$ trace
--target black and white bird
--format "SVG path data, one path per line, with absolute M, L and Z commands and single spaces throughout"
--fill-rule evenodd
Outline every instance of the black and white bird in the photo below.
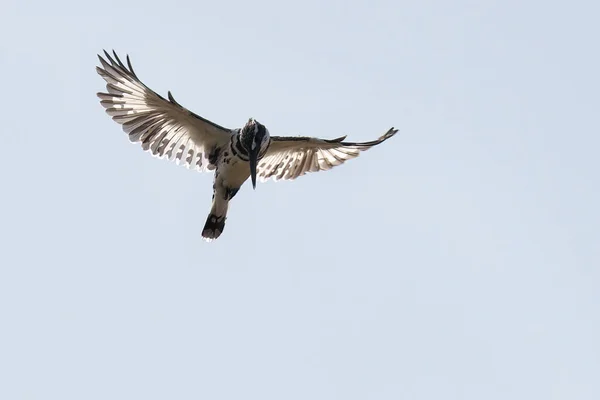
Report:
M 229 203 L 249 176 L 255 189 L 257 179 L 292 180 L 306 173 L 330 169 L 358 156 L 360 152 L 379 144 L 392 137 L 398 131 L 392 128 L 376 140 L 361 143 L 345 142 L 345 136 L 327 140 L 310 137 L 289 137 L 271 136 L 267 128 L 252 117 L 242 128 L 229 129 L 212 122 L 184 108 L 168 93 L 168 99 L 163 98 L 140 81 L 133 69 L 128 55 L 125 66 L 113 50 L 113 57 L 104 50 L 106 59 L 99 55 L 101 66 L 95 69 L 106 82 L 107 93 L 97 93 L 101 103 L 113 120 L 122 125 L 131 142 L 140 143 L 144 150 L 159 158 L 167 158 L 198 171 L 214 171 L 213 198 L 211 209 L 202 232 L 203 238 L 208 241 L 218 238 L 223 232 Z

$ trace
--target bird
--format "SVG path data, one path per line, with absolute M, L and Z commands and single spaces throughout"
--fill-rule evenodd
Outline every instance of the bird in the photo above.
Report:
M 258 179 L 263 182 L 269 180 L 293 180 L 307 173 L 328 170 L 358 156 L 363 151 L 380 144 L 394 136 L 398 130 L 392 127 L 378 139 L 366 142 L 345 142 L 347 135 L 328 140 L 305 136 L 273 136 L 264 125 L 251 117 L 242 128 L 229 129 L 217 124 L 185 108 L 176 101 L 169 90 L 166 99 L 147 86 L 137 76 L 127 54 L 125 66 L 113 49 L 111 56 L 105 49 L 103 58 L 99 53 L 100 66 L 96 66 L 96 71 L 106 82 L 106 92 L 97 93 L 105 112 L 127 132 L 130 142 L 140 144 L 143 150 L 158 158 L 165 158 L 200 172 L 214 171 L 212 205 L 201 234 L 203 239 L 209 242 L 218 238 L 223 232 L 229 204 L 249 177 L 254 190 Z

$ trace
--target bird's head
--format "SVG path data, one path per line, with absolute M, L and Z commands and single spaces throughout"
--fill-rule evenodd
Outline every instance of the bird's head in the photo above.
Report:
M 256 188 L 256 177 L 258 160 L 265 154 L 270 143 L 270 136 L 266 127 L 251 117 L 242 129 L 240 133 L 240 143 L 248 153 L 253 188 Z

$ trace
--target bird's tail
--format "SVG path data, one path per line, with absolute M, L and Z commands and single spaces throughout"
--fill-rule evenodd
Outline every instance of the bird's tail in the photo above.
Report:
M 225 200 L 222 196 L 216 195 L 213 201 L 211 210 L 208 216 L 202 232 L 202 237 L 208 242 L 218 238 L 223 233 L 227 213 L 229 200 Z

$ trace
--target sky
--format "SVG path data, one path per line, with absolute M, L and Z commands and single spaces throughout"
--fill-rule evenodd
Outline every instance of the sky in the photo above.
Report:
M 301 1 L 241 1 L 23 2 L 3 0 L 0 21 L 1 122 L 0 199 L 0 378 L 1 399 L 347 399 L 600 399 L 600 259 L 599 120 L 600 101 L 599 4 L 591 1 Z M 155 158 L 130 143 L 120 127 L 105 114 L 95 95 L 105 87 L 95 70 L 102 49 L 129 55 L 142 82 L 164 96 L 169 89 L 180 104 L 225 127 L 241 127 L 251 116 L 265 124 L 273 135 L 303 135 L 359 141 L 375 139 L 393 126 L 400 130 L 393 139 L 330 171 L 309 174 L 291 182 L 245 185 L 231 204 L 224 234 L 211 244 L 201 240 L 201 231 L 210 207 L 213 178 Z

